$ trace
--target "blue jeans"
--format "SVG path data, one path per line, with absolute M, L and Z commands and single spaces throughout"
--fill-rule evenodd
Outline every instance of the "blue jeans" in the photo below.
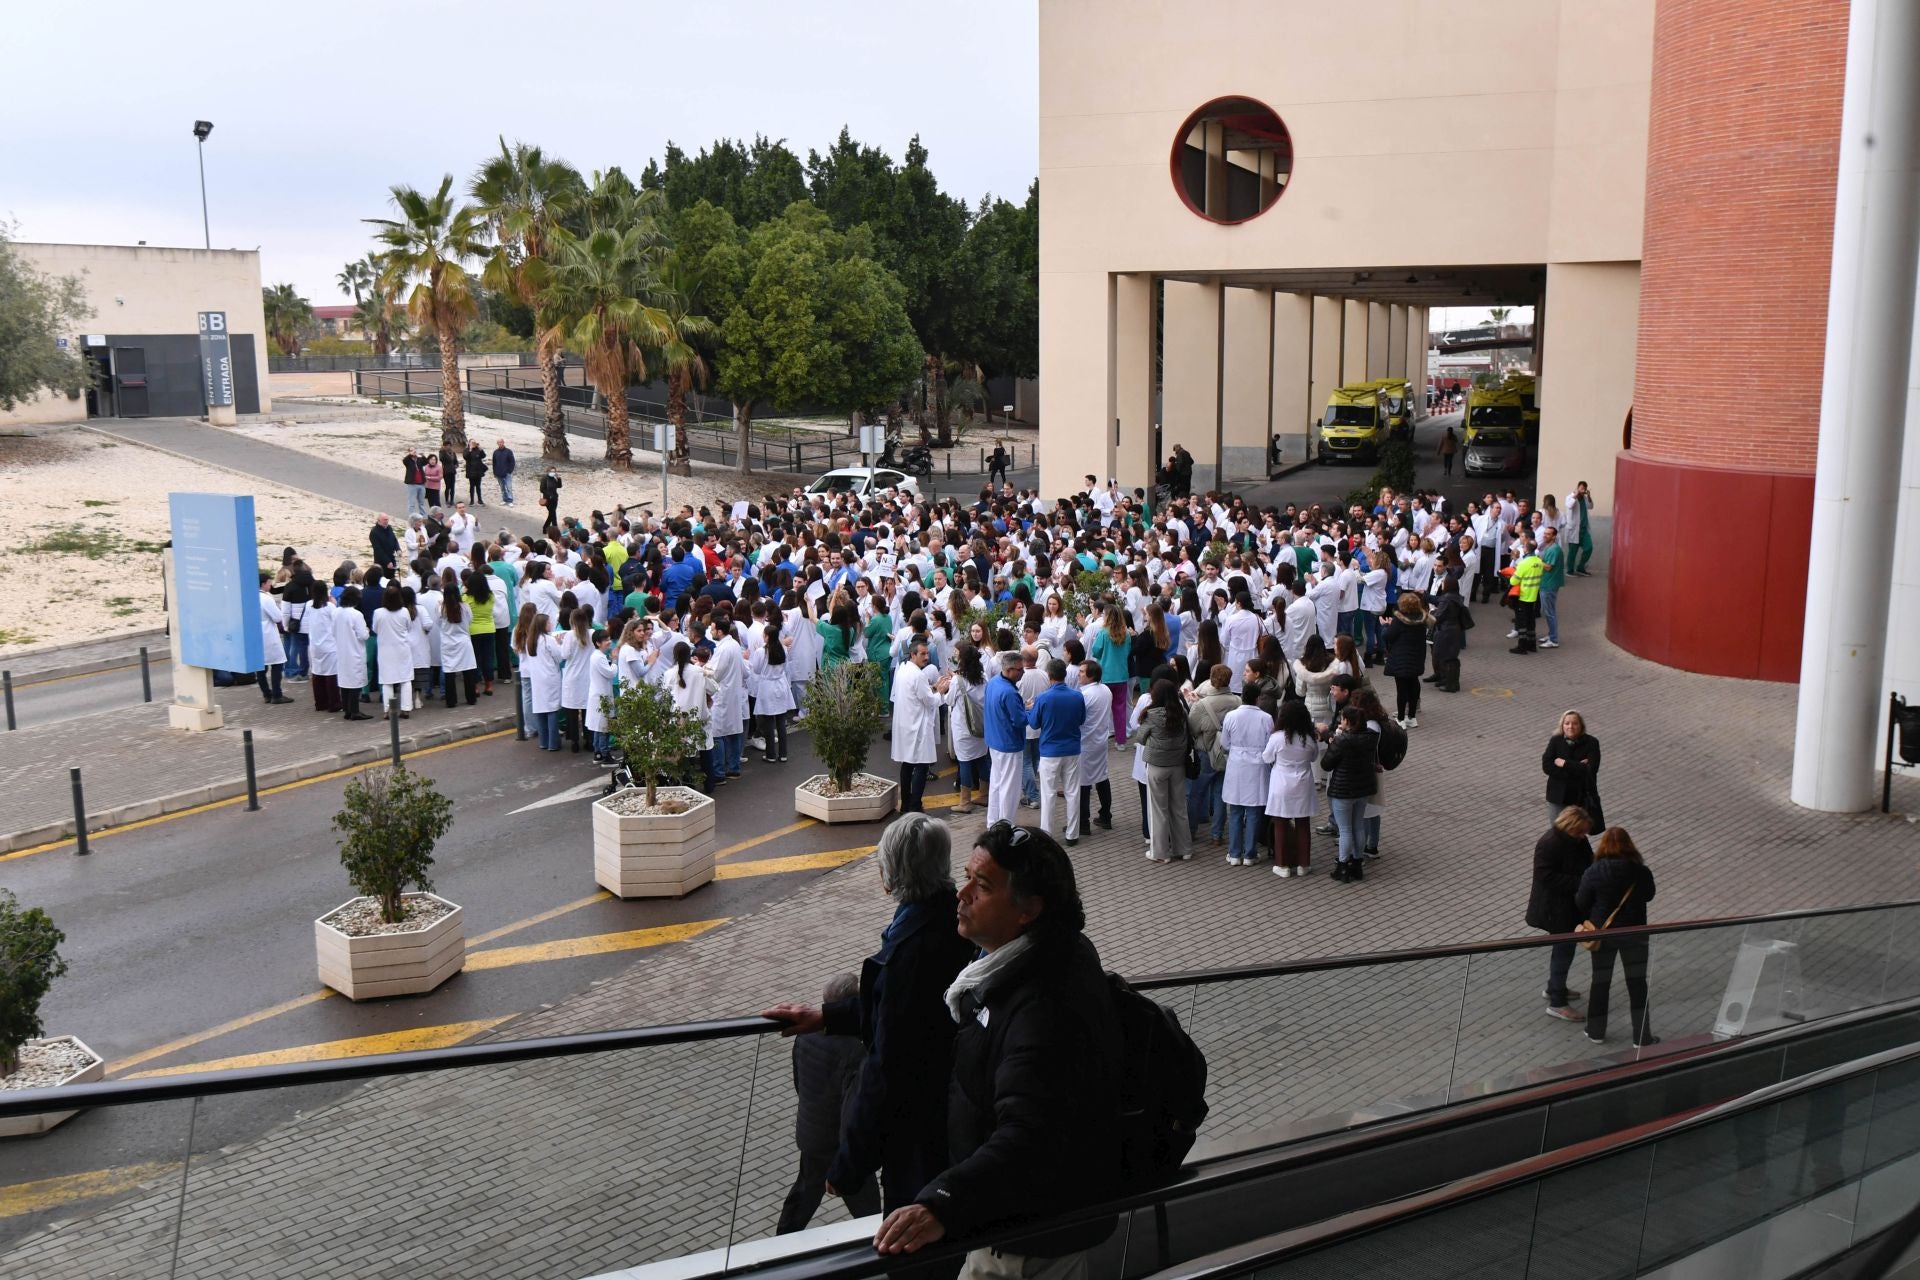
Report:
M 1330 800 L 1334 822 L 1338 830 L 1338 860 L 1344 862 L 1354 861 L 1362 857 L 1361 830 L 1364 821 L 1365 797 L 1350 798 L 1334 798 Z
M 611 735 L 607 732 L 593 732 L 592 737 L 593 749 L 596 755 L 605 755 L 609 753 L 611 746 Z
M 513 477 L 512 473 L 496 475 L 503 501 L 508 505 L 512 505 L 514 501 L 513 492 Z
M 1378 652 L 1382 646 L 1382 625 L 1379 615 L 1369 610 L 1360 613 L 1364 623 L 1365 641 L 1365 651 L 1370 652 Z
M 742 754 L 745 736 L 745 732 L 715 737 L 719 770 L 730 776 L 738 776 L 741 771 Z
M 1202 825 L 1210 824 L 1212 836 L 1216 839 L 1222 837 L 1226 815 L 1221 799 L 1224 783 L 1224 773 L 1213 769 L 1209 754 L 1201 753 L 1201 775 L 1187 781 L 1187 813 L 1190 835 L 1197 838 Z
M 282 640 L 286 655 L 283 675 L 288 678 L 304 676 L 308 674 L 309 666 L 308 660 L 309 638 L 304 632 L 285 636 Z
M 977 787 L 985 787 L 988 781 L 991 755 L 983 753 L 977 760 L 957 760 L 958 777 L 957 784 L 960 789 L 967 790 Z
M 1557 609 L 1557 589 L 1547 589 L 1543 588 L 1540 595 L 1540 612 L 1547 625 L 1547 639 L 1558 645 Z
M 1037 804 L 1039 796 L 1038 781 L 1038 739 L 1029 739 L 1024 743 L 1023 755 L 1021 793 L 1024 800 Z
M 1225 806 L 1227 810 L 1228 842 L 1228 857 L 1250 861 L 1257 861 L 1259 854 L 1256 838 L 1259 819 L 1263 806 L 1233 804 Z
M 1548 1002 L 1551 1007 L 1565 1007 L 1569 1002 L 1567 980 L 1575 955 L 1575 943 L 1571 942 L 1554 943 L 1550 948 L 1549 971 L 1546 988 Z
M 1341 634 L 1353 635 L 1357 642 L 1361 636 L 1356 632 L 1355 620 L 1358 615 L 1357 609 L 1350 611 L 1338 611 L 1336 617 L 1336 637 Z
M 535 738 L 542 750 L 558 752 L 561 748 L 559 721 L 559 713 L 555 711 L 533 713 L 532 724 Z
M 421 484 L 405 484 L 407 495 L 407 512 L 409 516 L 418 515 L 424 518 L 428 513 L 428 506 L 426 500 L 425 486 Z

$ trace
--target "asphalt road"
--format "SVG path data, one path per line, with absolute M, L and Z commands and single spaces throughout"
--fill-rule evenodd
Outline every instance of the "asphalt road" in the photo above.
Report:
M 271 796 L 258 813 L 232 806 L 95 836 L 86 858 L 64 848 L 6 862 L 4 881 L 25 903 L 45 908 L 65 933 L 69 973 L 55 983 L 41 1011 L 48 1034 L 78 1034 L 109 1060 L 111 1077 L 251 1064 L 264 1054 L 296 1060 L 458 1043 L 520 1013 L 545 1007 L 634 962 L 673 964 L 673 927 L 725 927 L 813 875 L 866 855 L 880 824 L 829 827 L 797 820 L 790 789 L 818 770 L 801 735 L 787 765 L 746 764 L 745 776 L 720 791 L 716 831 L 724 876 L 681 900 L 619 901 L 598 892 L 591 871 L 591 802 L 606 777 L 587 754 L 546 754 L 509 736 L 458 744 L 410 758 L 409 764 L 434 778 L 455 805 L 454 826 L 436 850 L 435 890 L 465 907 L 469 968 L 427 995 L 359 1003 L 324 993 L 316 975 L 312 920 L 350 897 L 330 823 L 348 779 L 320 781 Z M 0 1237 L 12 1236 L 45 1214 L 5 1212 L 6 1186 L 181 1158 L 191 1109 L 184 1104 L 85 1112 L 43 1140 L 10 1144 L 0 1188 Z M 318 1100 L 318 1090 L 306 1089 L 225 1099 L 201 1108 L 193 1146 L 245 1137 Z M 886 742 L 876 742 L 876 767 L 885 771 Z M 646 1009 L 634 1009 L 633 1025 L 650 1022 Z M 715 1008 L 715 1017 L 752 1011 Z
M 123 666 L 83 675 L 55 676 L 12 685 L 16 727 L 24 728 L 141 703 L 143 688 L 136 648 L 134 659 Z M 165 646 L 150 646 L 149 665 L 154 701 L 165 702 L 172 696 L 170 657 Z

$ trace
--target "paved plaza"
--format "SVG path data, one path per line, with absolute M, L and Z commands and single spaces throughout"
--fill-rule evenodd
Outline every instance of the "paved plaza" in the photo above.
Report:
M 152 1108 L 145 1122 L 195 1134 L 184 1192 L 177 1163 L 144 1189 L 8 1241 L 0 1255 L 0 1277 L 405 1275 L 580 1276 L 767 1235 L 792 1172 L 792 1096 L 785 1043 L 764 1037 L 302 1091 L 297 1116 L 263 1137 L 226 1143 L 232 1100 Z M 1407 760 L 1395 774 L 1380 857 L 1361 886 L 1331 883 L 1327 841 L 1315 838 L 1320 874 L 1298 881 L 1224 864 L 1224 851 L 1200 843 L 1193 862 L 1162 867 L 1144 860 L 1133 786 L 1117 784 L 1115 823 L 1074 850 L 1093 935 L 1109 965 L 1133 976 L 1520 935 L 1532 844 L 1546 821 L 1537 751 L 1565 706 L 1581 707 L 1607 752 L 1600 780 L 1610 819 L 1632 830 L 1660 882 L 1654 921 L 1920 897 L 1920 832 L 1901 814 L 1834 817 L 1797 810 L 1786 800 L 1794 690 L 1698 677 L 1640 662 L 1603 640 L 1604 577 L 1562 593 L 1564 649 L 1524 657 L 1507 654 L 1498 611 L 1481 607 L 1460 696 L 1430 693 Z M 1213 1143 L 1453 1095 L 1624 1047 L 1625 1007 L 1603 1052 L 1541 1013 L 1539 951 L 1163 992 L 1209 1053 L 1214 1111 L 1202 1139 Z M 811 999 L 832 973 L 856 969 L 889 915 L 870 860 L 858 860 L 727 926 L 646 958 L 573 998 L 504 1024 L 492 1036 L 517 1038 L 744 1014 L 780 999 Z M 1802 937 L 1809 1000 L 1867 999 L 1920 982 L 1912 912 L 1828 921 Z M 1655 1026 L 1671 1046 L 1709 1033 L 1738 938 L 1725 930 L 1657 941 L 1651 978 Z M 1920 810 L 1920 783 L 1899 781 L 1895 809 Z M 953 821 L 962 846 L 979 817 Z M 873 839 L 877 828 L 853 828 L 847 842 Z

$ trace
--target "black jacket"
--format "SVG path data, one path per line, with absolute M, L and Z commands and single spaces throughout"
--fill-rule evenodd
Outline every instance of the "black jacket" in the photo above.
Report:
M 1035 947 L 984 992 L 980 1004 L 969 1000 L 955 1039 L 949 1125 L 952 1164 L 917 1197 L 940 1221 L 950 1237 L 970 1238 L 1011 1222 L 1054 1216 L 1112 1195 L 1117 1191 L 1119 1090 L 1118 1070 L 1124 1046 L 1109 987 L 1093 944 L 1080 932 L 1061 937 L 1038 935 Z M 1009 1252 L 1052 1258 L 1091 1247 L 1112 1232 L 1109 1218 L 1084 1226 L 1061 1229 L 1007 1244 Z
M 516 459 L 512 451 L 504 446 L 499 446 L 492 452 L 492 463 L 494 474 L 498 477 L 507 477 L 514 473 L 516 465 Z
M 1611 914 L 1614 927 L 1641 925 L 1648 923 L 1647 905 L 1655 896 L 1656 887 L 1652 872 L 1642 864 L 1626 858 L 1605 858 L 1596 860 L 1583 874 L 1575 896 L 1576 907 L 1580 917 L 1604 928 Z M 1626 897 L 1629 887 L 1633 893 Z
M 424 486 L 424 461 L 416 456 L 403 456 L 403 483 L 410 485 L 419 484 Z
M 1531 890 L 1525 916 L 1526 925 L 1550 933 L 1570 933 L 1580 917 L 1574 898 L 1584 873 L 1592 862 L 1591 849 L 1587 838 L 1570 836 L 1551 826 L 1536 844 L 1533 856 Z
M 792 1054 L 792 1075 L 797 1101 L 795 1127 L 796 1147 L 801 1154 L 830 1159 L 839 1147 L 843 1104 L 857 1077 L 865 1053 L 859 1042 L 842 1036 L 808 1035 L 795 1038 Z
M 540 482 L 540 492 L 543 503 L 550 506 L 557 504 L 558 493 L 563 483 L 557 475 L 543 475 Z
M 1463 616 L 1467 607 L 1456 592 L 1441 595 L 1434 606 L 1433 657 L 1436 663 L 1452 661 L 1458 657 L 1464 644 Z
M 1375 773 L 1378 756 L 1378 734 L 1367 728 L 1351 732 L 1341 731 L 1322 749 L 1321 764 L 1328 771 L 1327 792 L 1330 798 L 1350 799 L 1374 795 L 1379 787 Z
M 472 444 L 464 455 L 465 474 L 469 480 L 479 479 L 485 475 L 488 469 L 485 453 L 478 444 Z
M 1428 627 L 1423 623 L 1408 623 L 1397 613 L 1389 616 L 1384 628 L 1382 643 L 1385 651 L 1384 673 L 1390 676 L 1419 676 L 1425 669 Z
M 858 1036 L 868 1050 L 854 1091 L 848 1098 L 836 1156 L 827 1177 L 841 1193 L 859 1190 L 877 1168 L 883 1171 L 887 1209 L 910 1203 L 947 1162 L 947 1095 L 955 1027 L 943 999 L 944 991 L 978 950 L 957 933 L 956 895 L 950 890 L 933 899 L 901 905 L 884 933 L 879 951 L 863 963 L 860 995 L 825 1007 L 825 1030 L 833 1035 Z
M 370 531 L 370 543 L 375 563 L 387 567 L 392 567 L 396 562 L 399 551 L 399 540 L 396 532 L 389 526 L 376 525 Z
M 1587 733 L 1572 741 L 1556 733 L 1548 742 L 1542 756 L 1542 768 L 1547 777 L 1546 798 L 1549 802 L 1562 805 L 1580 805 L 1594 811 L 1598 809 L 1597 773 L 1601 762 L 1601 750 L 1597 740 Z M 1555 759 L 1567 760 L 1564 766 L 1555 766 Z M 1595 823 L 1600 823 L 1596 812 Z

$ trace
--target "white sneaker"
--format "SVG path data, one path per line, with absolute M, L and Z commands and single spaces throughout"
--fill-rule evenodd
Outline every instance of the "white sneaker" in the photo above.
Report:
M 1558 642 L 1550 639 L 1540 641 L 1538 647 L 1544 649 L 1551 649 L 1560 647 Z
M 1282 878 L 1289 878 L 1292 874 L 1291 869 L 1283 866 L 1276 866 L 1272 868 L 1272 874 Z
M 1414 729 L 1419 727 L 1417 716 L 1409 716 L 1406 721 L 1404 727 L 1408 729 Z
M 747 739 L 747 744 L 751 749 L 764 752 L 765 750 L 765 744 L 764 739 L 757 737 Z
M 1237 866 L 1242 865 L 1242 860 L 1236 857 L 1229 856 L 1225 860 L 1226 864 L 1230 866 Z
M 1155 856 L 1150 849 L 1145 855 L 1148 861 L 1163 864 L 1169 862 L 1169 859 Z
M 1517 638 L 1519 633 L 1515 630 L 1510 630 L 1506 635 L 1507 638 Z

